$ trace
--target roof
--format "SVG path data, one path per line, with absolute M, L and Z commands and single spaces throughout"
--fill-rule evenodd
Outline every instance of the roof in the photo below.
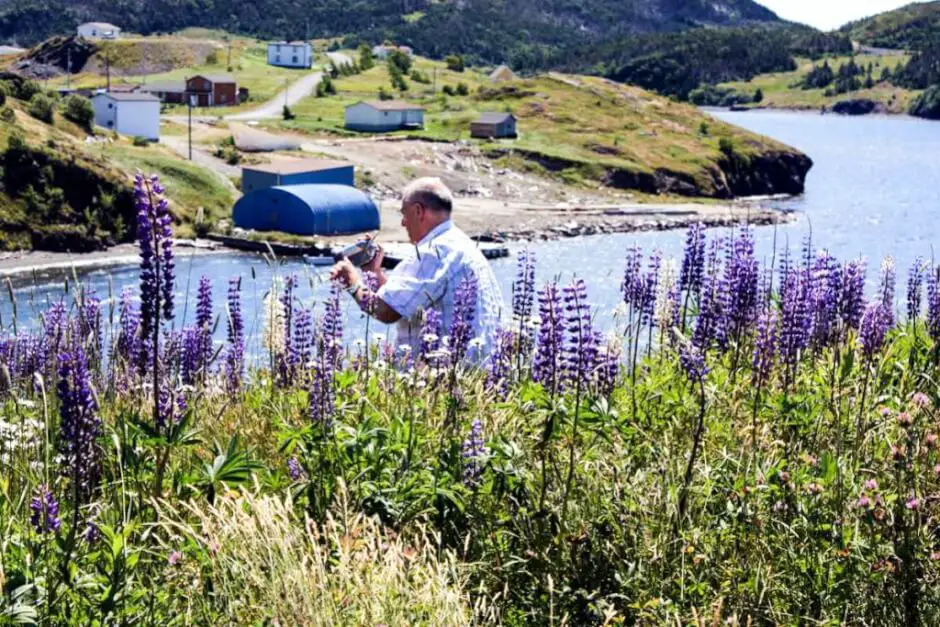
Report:
M 120 27 L 114 25 L 109 23 L 103 22 L 88 22 L 79 25 L 79 28 L 85 26 L 89 26 L 94 27 L 99 29 L 103 29 L 120 30 Z
M 269 41 L 268 46 L 278 45 L 307 46 L 312 45 L 308 42 L 300 41 L 291 41 L 289 42 L 285 40 L 280 40 L 282 41 L 270 42 Z
M 166 81 L 157 81 L 141 85 L 138 90 L 142 92 L 167 92 L 171 93 L 175 92 L 184 93 L 187 91 L 185 81 L 179 80 L 170 80 Z
M 234 84 L 238 82 L 233 76 L 224 74 L 198 74 L 190 77 L 187 80 L 194 78 L 200 77 L 208 80 L 213 83 L 230 83 Z
M 481 113 L 476 122 L 484 124 L 499 124 L 511 119 L 515 119 L 511 113 L 489 112 Z
M 500 65 L 489 76 L 490 80 L 511 80 L 516 78 L 515 74 L 508 66 L 504 65 Z
M 263 231 L 274 230 L 303 235 L 348 235 L 377 230 L 380 225 L 379 210 L 371 198 L 356 188 L 343 185 L 329 185 L 307 184 L 271 187 L 250 192 L 241 198 L 233 207 L 233 221 L 237 227 Z
M 356 106 L 360 104 L 364 104 L 380 111 L 406 111 L 417 110 L 424 111 L 424 108 L 418 105 L 408 103 L 404 101 L 392 100 L 387 101 L 362 101 L 353 105 L 348 106 L 347 109 Z
M 112 84 L 110 88 L 110 93 L 128 93 L 136 91 L 142 86 L 136 83 L 118 83 L 116 84 Z
M 129 102 L 135 101 L 146 102 L 160 102 L 160 100 L 151 94 L 130 92 L 132 93 L 123 92 L 119 93 L 100 93 L 95 95 L 94 97 L 107 97 L 116 101 Z
M 354 167 L 352 163 L 338 160 L 314 159 L 285 161 L 267 164 L 262 164 L 242 167 L 244 172 L 248 170 L 278 174 L 290 174 L 328 170 L 339 168 Z

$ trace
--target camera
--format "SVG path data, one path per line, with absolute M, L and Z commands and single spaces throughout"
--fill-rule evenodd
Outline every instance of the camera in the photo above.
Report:
M 360 268 L 369 263 L 374 259 L 379 249 L 378 244 L 372 239 L 363 239 L 352 244 L 342 249 L 333 251 L 335 260 L 347 259 L 355 266 Z

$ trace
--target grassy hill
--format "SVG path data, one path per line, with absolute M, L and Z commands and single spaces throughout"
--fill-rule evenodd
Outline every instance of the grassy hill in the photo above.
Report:
M 520 139 L 513 141 L 481 142 L 493 157 L 524 160 L 531 167 L 556 174 L 574 182 L 587 181 L 651 192 L 669 192 L 696 196 L 719 197 L 776 191 L 801 191 L 803 178 L 811 163 L 800 153 L 776 142 L 723 123 L 690 106 L 659 97 L 641 89 L 598 78 L 553 73 L 507 83 L 491 84 L 485 73 L 475 71 L 453 72 L 437 61 L 418 59 L 413 67 L 428 84 L 408 79 L 409 89 L 401 96 L 426 108 L 426 129 L 415 136 L 435 140 L 469 140 L 469 123 L 482 111 L 510 111 L 519 119 Z M 298 119 L 275 125 L 311 133 L 349 134 L 343 128 L 345 106 L 361 100 L 375 100 L 380 89 L 391 89 L 387 67 L 381 64 L 364 73 L 335 80 L 338 95 L 304 100 L 294 111 Z
M 912 3 L 901 8 L 848 24 L 841 29 L 857 42 L 869 46 L 893 49 L 918 50 L 940 41 L 940 1 Z
M 41 249 L 79 252 L 97 249 L 133 238 L 136 218 L 131 190 L 133 173 L 138 169 L 161 176 L 167 188 L 179 235 L 185 237 L 195 235 L 198 218 L 209 226 L 228 216 L 234 197 L 234 192 L 212 173 L 181 159 L 161 146 L 134 147 L 128 139 L 107 134 L 90 140 L 86 130 L 67 120 L 58 107 L 51 125 L 29 115 L 30 104 L 8 97 L 0 112 L 0 250 Z

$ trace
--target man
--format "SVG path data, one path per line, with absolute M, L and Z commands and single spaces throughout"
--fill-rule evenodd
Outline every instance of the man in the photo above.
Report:
M 331 271 L 331 279 L 339 280 L 360 306 L 369 302 L 369 313 L 383 323 L 397 323 L 399 345 L 406 344 L 416 351 L 420 347 L 423 312 L 433 309 L 439 311 L 442 320 L 441 335 L 448 336 L 454 318 L 455 298 L 458 287 L 466 277 L 473 275 L 479 284 L 472 336 L 476 341 L 476 348 L 468 357 L 477 361 L 485 358 L 493 347 L 503 307 L 502 295 L 491 268 L 474 241 L 452 223 L 453 195 L 439 178 L 422 178 L 405 187 L 401 209 L 402 223 L 416 251 L 386 276 L 381 267 L 384 254 L 380 249 L 374 260 L 362 269 L 376 273 L 379 288 L 374 295 L 364 284 L 359 271 L 347 260 L 339 261 Z

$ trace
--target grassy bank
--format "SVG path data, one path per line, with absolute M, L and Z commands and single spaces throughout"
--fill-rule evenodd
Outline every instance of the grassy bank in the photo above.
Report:
M 853 60 L 866 68 L 871 63 L 873 70 L 874 86 L 840 94 L 826 94 L 827 88 L 804 89 L 800 86 L 813 68 L 822 66 L 824 60 L 797 59 L 799 67 L 796 71 L 761 75 L 749 81 L 725 83 L 721 86 L 743 93 L 752 94 L 759 88 L 763 94 L 761 102 L 743 106 L 807 110 L 831 109 L 837 102 L 852 99 L 871 99 L 887 113 L 907 113 L 913 100 L 919 95 L 919 91 L 901 88 L 879 79 L 886 68 L 891 72 L 909 60 L 909 56 L 901 54 L 884 56 L 867 55 L 832 57 L 825 60 L 835 73 L 843 65 Z
M 257 285 L 247 278 L 229 283 L 225 303 L 212 300 L 211 283 L 180 297 L 197 316 L 161 322 L 167 303 L 146 275 L 139 307 L 133 289 L 121 296 L 116 316 L 74 284 L 67 304 L 53 305 L 34 337 L 23 332 L 8 345 L 0 483 L 4 591 L 0 611 L 27 624 L 165 622 L 182 624 L 275 623 L 375 625 L 558 624 L 749 624 L 934 624 L 940 572 L 937 376 L 940 371 L 940 269 L 918 265 L 909 282 L 907 314 L 896 312 L 894 265 L 884 264 L 877 291 L 865 295 L 865 262 L 835 260 L 824 252 L 787 256 L 769 273 L 753 255 L 753 235 L 745 229 L 722 241 L 693 228 L 682 264 L 630 249 L 612 338 L 595 333 L 596 316 L 582 282 L 558 286 L 522 257 L 513 302 L 492 358 L 482 367 L 465 367 L 461 357 L 477 348 L 459 324 L 447 330 L 428 320 L 417 352 L 397 349 L 375 325 L 359 338 L 342 333 L 340 309 L 349 303 L 338 289 L 323 303 L 313 303 L 304 280 Z M 245 371 L 243 294 L 270 292 L 264 368 Z M 215 323 L 228 327 L 228 340 L 213 345 L 205 338 Z M 156 330 L 158 353 L 149 353 L 144 339 Z M 457 319 L 476 310 L 458 307 Z

